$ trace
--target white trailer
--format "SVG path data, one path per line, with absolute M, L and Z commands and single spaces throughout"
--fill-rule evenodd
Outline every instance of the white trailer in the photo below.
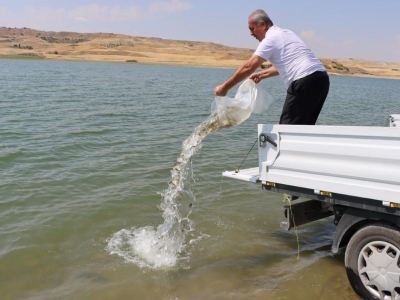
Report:
M 249 169 L 223 172 L 223 176 L 260 184 L 263 190 L 282 193 L 290 200 L 290 204 L 285 206 L 286 219 L 280 226 L 286 230 L 320 219 L 332 216 L 336 227 L 332 243 L 332 252 L 337 253 L 340 247 L 346 247 L 345 256 L 345 264 L 348 278 L 355 292 L 364 299 L 400 299 L 400 115 L 390 115 L 390 127 L 274 125 L 258 124 L 258 144 L 259 166 Z

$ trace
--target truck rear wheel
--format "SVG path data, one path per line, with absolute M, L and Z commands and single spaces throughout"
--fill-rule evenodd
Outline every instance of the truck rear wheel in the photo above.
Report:
M 400 299 L 400 233 L 398 228 L 384 223 L 373 223 L 362 228 L 353 235 L 347 246 L 345 254 L 345 263 L 347 275 L 350 283 L 356 293 L 364 299 Z

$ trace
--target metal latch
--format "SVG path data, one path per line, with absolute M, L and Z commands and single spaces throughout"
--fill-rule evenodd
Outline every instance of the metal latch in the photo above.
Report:
M 400 203 L 396 203 L 384 201 L 383 200 L 382 205 L 385 206 L 392 208 L 400 208 Z
M 276 183 L 272 182 L 266 181 L 265 185 L 268 186 L 270 186 L 276 188 Z
M 333 197 L 333 193 L 328 191 L 314 190 L 314 193 L 318 195 L 325 196 L 327 196 L 331 198 Z
M 272 144 L 275 147 L 277 147 L 277 143 L 272 140 L 269 136 L 263 133 L 262 132 L 259 136 L 259 145 L 260 147 L 264 147 L 268 142 Z

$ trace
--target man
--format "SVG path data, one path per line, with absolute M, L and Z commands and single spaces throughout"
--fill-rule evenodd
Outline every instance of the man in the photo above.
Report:
M 227 81 L 213 89 L 216 96 L 225 96 L 230 89 L 243 80 L 249 77 L 256 83 L 260 82 L 262 79 L 280 75 L 288 89 L 286 98 L 280 119 L 280 124 L 315 125 L 320 112 L 327 96 L 329 89 L 329 77 L 324 66 L 298 36 L 291 31 L 275 26 L 265 11 L 259 9 L 253 12 L 248 19 L 248 24 L 251 35 L 261 42 L 255 52 L 247 62 L 236 70 L 236 71 Z M 267 60 L 271 61 L 272 67 L 257 73 L 251 74 Z

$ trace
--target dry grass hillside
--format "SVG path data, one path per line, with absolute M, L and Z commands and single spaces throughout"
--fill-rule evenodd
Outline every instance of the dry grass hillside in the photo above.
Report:
M 164 64 L 235 68 L 241 65 L 253 53 L 254 49 L 249 49 L 230 47 L 215 43 L 174 40 L 169 40 L 158 38 L 139 37 L 109 33 L 86 33 L 41 31 L 25 28 L 11 28 L 1 27 L 0 32 L 0 58 L 26 58 L 72 60 L 103 61 L 138 63 Z M 374 62 L 356 59 L 332 59 L 320 58 L 330 73 L 386 77 L 400 77 L 400 63 L 394 63 Z

